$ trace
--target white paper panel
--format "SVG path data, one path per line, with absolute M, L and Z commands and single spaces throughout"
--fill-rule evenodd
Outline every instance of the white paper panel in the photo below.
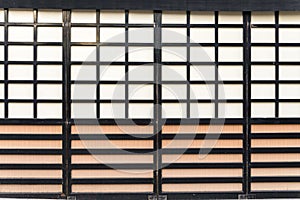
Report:
M 251 98 L 254 99 L 274 99 L 275 97 L 275 85 L 273 84 L 252 84 L 251 87 Z
M 154 80 L 154 74 L 153 76 L 154 71 L 153 70 L 153 66 L 149 65 L 142 65 L 138 66 L 129 66 L 129 80 L 132 81 L 150 81 Z
M 4 66 L 2 65 L 0 65 L 0 80 L 4 80 Z
M 229 80 L 243 80 L 243 66 L 237 66 L 233 65 L 231 66 L 223 65 L 225 66 L 220 65 L 218 66 L 219 80 L 224 80 L 222 81 Z
M 154 23 L 154 18 L 153 11 L 129 11 L 129 23 L 136 24 L 150 24 Z
M 206 47 L 196 46 L 194 47 L 190 47 L 190 61 L 193 62 L 213 62 L 215 59 L 215 48 L 213 47 Z M 183 56 L 186 54 L 180 54 Z
M 72 27 L 71 30 L 71 42 L 96 42 L 96 28 L 92 27 Z
M 279 61 L 289 61 L 287 62 L 296 61 L 300 61 L 300 47 L 279 47 Z
M 300 103 L 279 103 L 279 117 L 300 117 Z
M 186 24 L 187 22 L 186 17 L 186 13 L 181 11 L 163 11 L 162 16 L 162 23 L 165 24 Z
M 268 12 L 262 11 L 264 12 L 259 12 L 255 11 L 257 12 L 251 12 L 251 23 L 254 24 L 274 24 L 275 22 L 275 16 L 274 12 Z
M 190 117 L 193 118 L 214 118 L 215 113 L 215 104 L 213 103 L 191 103 L 190 108 Z
M 23 46 L 9 45 L 8 48 L 8 60 L 13 61 L 32 61 L 33 59 L 33 46 Z M 0 51 L 0 55 L 2 55 L 1 53 Z
M 38 22 L 41 23 L 62 23 L 62 11 L 60 10 L 38 10 Z
M 58 84 L 38 84 L 37 87 L 37 98 L 40 99 L 62 99 L 62 85 Z
M 300 99 L 300 84 L 279 84 L 279 98 L 284 99 Z
M 149 103 L 139 103 L 133 104 L 135 103 L 130 103 L 129 106 L 129 118 L 153 118 L 153 104 Z
M 186 116 L 186 104 L 184 103 L 163 103 L 162 106 L 162 117 L 165 118 L 185 118 Z
M 8 68 L 8 79 L 11 80 L 33 80 L 33 66 L 31 65 L 9 65 Z
M 178 65 L 178 66 L 177 66 L 166 65 L 162 66 L 162 80 L 165 81 L 171 81 L 169 80 L 178 81 L 182 81 L 186 80 L 187 73 L 186 70 L 187 67 L 186 66 L 182 66 Z
M 153 43 L 154 39 L 154 29 L 152 28 L 129 28 L 128 31 L 128 37 L 129 43 Z M 122 34 L 125 35 L 125 33 Z M 123 31 L 124 33 L 124 30 Z M 123 41 L 124 43 L 124 40 Z
M 125 22 L 125 13 L 124 11 L 112 10 L 101 10 L 100 13 L 100 23 L 119 23 L 124 24 Z
M 243 107 L 242 103 L 220 103 L 219 106 L 223 109 L 219 109 L 219 117 L 222 118 L 242 118 L 243 116 Z
M 3 42 L 4 40 L 4 26 L 0 26 L 0 41 Z
M 100 42 L 121 42 L 121 43 L 125 42 L 125 28 L 121 28 L 113 27 L 112 28 L 108 27 L 101 27 L 100 30 Z M 130 36 L 130 31 L 129 34 Z
M 0 84 L 0 99 L 4 99 L 4 84 Z
M 124 62 L 125 60 L 125 47 L 123 46 L 100 46 L 100 60 L 103 61 L 117 61 Z
M 71 80 L 96 80 L 96 66 L 94 65 L 72 65 L 71 68 Z
M 260 117 L 264 118 L 271 117 L 275 117 L 275 104 L 273 103 L 252 103 L 251 106 L 251 117 L 254 118 Z
M 219 34 L 218 42 L 221 43 L 243 43 L 243 29 L 239 28 L 219 28 L 218 32 Z
M 295 80 L 299 79 L 300 75 L 300 66 L 294 65 L 281 65 L 279 68 L 279 79 L 282 80 Z
M 103 118 L 124 118 L 125 116 L 125 104 L 117 103 L 102 103 L 100 106 L 100 117 Z
M 203 65 L 199 66 L 191 65 L 190 68 L 190 80 L 204 80 L 206 81 L 215 80 L 215 66 L 213 65 Z
M 280 28 L 279 31 L 279 42 L 282 43 L 300 43 L 300 29 L 298 28 Z
M 251 47 L 251 61 L 275 61 L 275 47 Z
M 129 58 L 128 58 L 130 62 L 153 62 L 153 47 L 129 47 Z
M 4 59 L 4 46 L 2 45 L 0 45 L 0 61 L 3 61 Z
M 40 42 L 62 42 L 62 36 L 63 38 L 62 31 L 62 27 L 38 27 L 37 30 L 37 41 Z
M 243 99 L 243 86 L 241 85 L 225 84 L 220 84 L 219 87 L 219 98 L 222 99 Z
M 4 118 L 4 103 L 0 103 L 0 118 Z
M 33 99 L 33 84 L 9 84 L 8 87 L 9 92 L 8 93 L 8 98 L 11 99 Z
M 72 99 L 96 99 L 96 84 L 72 84 L 71 87 L 71 95 Z
M 218 19 L 220 24 L 242 24 L 243 22 L 243 17 L 241 12 L 219 12 L 219 19 Z
M 40 61 L 62 61 L 62 47 L 60 46 L 38 46 L 37 51 L 37 60 Z
M 71 14 L 71 22 L 74 23 L 96 23 L 96 11 L 88 10 L 75 10 L 75 11 L 73 10 Z
M 193 43 L 214 43 L 215 41 L 215 29 L 213 28 L 191 28 L 190 31 L 190 42 Z
M 273 28 L 252 28 L 251 31 L 251 42 L 254 43 L 275 43 L 275 29 Z
M 34 20 L 33 10 L 20 10 L 22 9 L 16 10 L 10 9 L 8 13 L 8 21 L 11 22 L 27 23 L 31 23 L 35 21 Z
M 71 117 L 74 118 L 96 118 L 96 104 L 92 103 L 72 103 L 71 106 Z M 104 105 L 103 103 L 102 108 Z
M 187 41 L 187 32 L 186 28 L 162 28 L 162 43 L 186 43 Z
M 187 95 L 187 86 L 185 85 L 181 85 L 177 84 L 175 85 L 167 84 L 163 84 L 162 89 L 162 99 L 186 99 Z
M 254 80 L 275 80 L 275 66 L 269 65 L 252 65 L 251 68 L 251 79 Z
M 120 65 L 110 65 L 106 66 L 102 65 L 100 67 L 100 80 L 113 80 L 118 81 L 125 80 L 125 67 Z M 151 66 L 150 69 L 151 71 Z
M 8 31 L 8 41 L 19 42 L 33 42 L 33 27 L 29 27 L 13 26 L 9 26 Z
M 193 24 L 214 24 L 215 22 L 215 17 L 214 12 L 207 12 L 203 11 L 203 12 L 192 11 L 190 15 L 190 23 Z
M 100 99 L 125 99 L 125 85 L 117 84 L 100 84 Z
M 37 79 L 40 80 L 62 80 L 62 66 L 58 65 L 38 65 L 37 70 Z
M 71 61 L 91 61 L 96 60 L 96 47 L 90 46 L 72 46 L 71 49 Z
M 199 85 L 191 84 L 190 87 L 190 98 L 193 99 L 214 99 L 215 97 L 215 89 L 214 85 L 210 84 L 205 84 Z
M 0 9 L 0 22 L 4 22 L 4 9 Z
M 62 104 L 58 103 L 38 103 L 37 108 L 37 117 L 40 118 L 62 118 Z
M 291 11 L 280 11 L 279 14 L 279 23 L 282 24 L 300 24 L 300 13 L 299 11 L 295 12 Z
M 242 62 L 243 60 L 243 48 L 241 47 L 219 47 L 219 61 L 222 62 Z
M 8 111 L 9 109 L 8 117 L 11 118 L 33 118 L 33 104 L 31 103 L 9 103 Z
M 153 85 L 129 85 L 129 95 L 128 93 L 129 99 L 141 99 L 146 100 L 144 99 L 152 100 L 153 98 Z
M 166 61 L 175 62 L 177 61 L 182 62 L 186 61 L 186 47 L 162 47 L 162 62 L 168 62 Z M 192 47 L 191 50 L 192 52 Z

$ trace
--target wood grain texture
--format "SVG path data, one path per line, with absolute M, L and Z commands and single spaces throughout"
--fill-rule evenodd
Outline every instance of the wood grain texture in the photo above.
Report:
M 75 184 L 73 185 L 72 186 L 72 192 L 77 193 L 92 192 L 92 193 L 96 192 L 105 193 L 114 193 L 123 192 L 128 193 L 147 192 L 152 192 L 153 188 L 153 185 L 151 184 L 134 184 L 136 185 L 130 184 L 87 184 L 83 185 Z

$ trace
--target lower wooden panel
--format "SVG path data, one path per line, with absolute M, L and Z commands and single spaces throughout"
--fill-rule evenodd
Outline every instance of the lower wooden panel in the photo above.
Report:
M 251 171 L 251 175 L 254 176 L 300 176 L 300 168 L 252 168 Z
M 242 191 L 242 184 L 236 183 L 194 183 L 190 183 L 188 184 L 163 184 L 162 186 L 163 192 L 225 192 Z
M 72 158 L 72 163 L 75 164 L 95 164 L 99 163 L 108 164 L 127 163 L 133 164 L 138 163 L 152 163 L 153 161 L 153 156 L 151 155 L 73 155 Z
M 205 177 L 242 177 L 242 169 L 163 169 L 162 172 L 162 176 L 165 178 L 182 178 Z
M 183 155 L 163 155 L 162 158 L 163 163 L 227 163 L 238 162 L 242 162 L 242 155 L 240 154 L 208 154 L 206 157 L 202 158 L 201 158 L 199 154 L 187 154 Z
M 300 181 L 298 182 L 277 182 L 259 183 L 252 183 L 251 185 L 252 191 L 299 191 L 300 189 Z
M 153 188 L 153 185 L 151 184 L 105 184 L 85 184 L 83 185 L 76 184 L 72 185 L 72 192 L 75 193 L 118 193 L 122 192 L 129 193 L 150 192 L 148 193 L 152 192 Z
M 62 178 L 62 170 L 0 170 L 0 178 L 55 178 L 59 179 Z
M 112 169 L 106 170 L 98 170 L 91 169 L 87 170 L 72 170 L 72 178 L 133 178 L 131 177 L 138 178 L 152 178 L 153 176 L 153 171 L 151 170 L 141 170 L 137 169 L 133 170 L 125 170 L 127 169 L 121 170 L 116 170 Z
M 5 184 L 1 184 L 0 187 L 0 193 L 61 193 L 62 191 L 62 185 L 40 185 L 20 185 L 22 184 L 17 185 Z

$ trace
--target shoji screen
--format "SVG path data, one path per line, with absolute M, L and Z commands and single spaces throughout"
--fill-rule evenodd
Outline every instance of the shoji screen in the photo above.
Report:
M 68 8 L 51 10 L 38 8 L 22 9 L 6 8 L 0 10 L 0 197 L 76 198 L 81 199 L 154 199 L 179 199 L 299 197 L 300 151 L 299 147 L 300 121 L 300 12 L 274 11 L 244 11 L 240 8 L 227 9 L 209 9 L 207 0 L 207 7 L 199 9 L 184 8 L 170 9 L 164 3 L 156 8 L 144 6 L 144 10 L 118 9 L 103 9 L 99 5 L 92 9 Z
M 300 12 L 252 12 L 251 21 L 251 119 L 259 118 L 280 119 L 278 120 L 266 120 L 267 123 L 261 123 L 255 120 L 251 126 L 251 178 L 252 176 L 251 190 L 255 192 L 274 192 L 282 191 L 292 193 L 299 190 L 300 183 L 298 179 L 299 172 L 299 125 L 300 109 L 299 96 L 300 88 L 299 79 L 300 75 L 299 66 L 300 57 L 299 34 L 299 20 Z
M 153 27 L 154 19 L 153 12 L 119 11 L 93 11 L 71 10 L 71 89 L 72 111 L 71 119 L 75 121 L 71 128 L 71 147 L 72 153 L 71 160 L 71 190 L 73 194 L 92 193 L 106 193 L 110 194 L 121 193 L 135 194 L 140 193 L 151 193 L 153 189 L 153 145 L 153 124 L 152 126 L 154 104 L 153 95 L 154 88 L 153 39 L 154 31 Z M 92 111 L 84 115 L 83 109 L 89 109 Z M 91 124 L 91 118 L 95 119 Z M 133 119 L 138 121 L 131 121 Z
M 0 132 L 0 149 L 0 174 L 1 180 L 0 193 L 9 195 L 16 194 L 50 194 L 54 197 L 58 197 L 63 191 L 62 183 L 63 177 L 63 128 L 62 124 L 63 114 L 63 51 L 62 43 L 63 39 L 63 25 L 62 10 L 38 10 L 2 9 L 0 12 L 0 60 L 0 115 L 1 119 Z

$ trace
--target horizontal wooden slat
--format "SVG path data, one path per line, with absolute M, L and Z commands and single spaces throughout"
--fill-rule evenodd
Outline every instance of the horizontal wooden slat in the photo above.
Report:
M 73 155 L 72 158 L 72 163 L 77 164 L 85 164 L 90 163 L 88 164 L 103 163 L 148 163 L 152 163 L 153 161 L 153 156 L 151 155 Z
M 163 169 L 162 172 L 162 176 L 165 178 L 182 178 L 187 177 L 185 178 L 202 177 L 242 177 L 242 169 Z
M 252 168 L 251 171 L 251 175 L 254 176 L 300 176 L 300 168 Z
M 300 124 L 275 124 L 269 125 L 261 124 L 257 125 L 258 124 L 251 126 L 252 133 L 292 133 L 299 132 L 300 134 Z
M 71 129 L 71 133 L 74 134 L 93 134 L 97 133 L 114 134 L 135 134 L 133 133 L 140 134 L 144 134 L 142 133 L 148 134 L 152 134 L 153 132 L 153 126 L 142 126 L 134 125 L 136 126 L 130 125 L 103 125 L 99 126 L 95 125 L 79 125 L 75 126 L 72 126 Z
M 93 192 L 108 193 L 113 193 L 124 192 L 128 193 L 147 192 L 152 192 L 153 190 L 153 185 L 151 184 L 134 184 L 136 185 L 128 184 L 87 184 L 83 185 L 76 184 L 72 185 L 72 192 L 77 193 L 83 193 L 90 192 L 95 193 Z
M 61 164 L 62 162 L 62 156 L 60 155 L 0 155 L 0 164 Z
M 193 154 L 189 155 L 185 154 L 186 155 L 163 155 L 162 157 L 162 161 L 165 163 L 225 163 L 238 162 L 242 162 L 242 155 L 240 154 L 210 154 L 205 157 L 202 159 L 201 159 L 199 154 Z
M 139 169 L 133 170 L 113 170 L 115 169 L 109 170 L 92 170 L 88 169 L 90 170 L 72 170 L 72 178 L 152 178 L 153 176 L 153 171 L 151 170 L 137 170 Z
M 257 153 L 252 153 L 251 156 L 251 161 L 254 162 L 290 162 L 297 161 L 297 163 L 300 159 L 300 153 L 276 153 L 272 154 L 264 153 L 259 154 Z
M 162 133 L 164 134 L 181 133 L 207 133 L 217 131 L 215 132 L 228 133 L 242 133 L 243 131 L 243 126 L 241 125 L 226 125 L 222 126 L 212 125 L 213 126 L 207 125 L 200 125 L 196 126 L 192 125 L 164 125 L 162 129 Z
M 223 148 L 242 148 L 242 140 L 163 140 L 162 143 L 163 148 L 199 148 L 204 147 L 204 141 L 206 147 Z
M 0 125 L 0 134 L 62 134 L 62 126 L 52 125 Z
M 51 149 L 61 149 L 62 147 L 62 141 L 52 140 L 44 141 L 46 140 L 0 140 L 0 148 L 7 149 Z
M 62 192 L 62 185 L 20 185 L 22 184 L 17 185 L 5 184 L 1 184 L 0 189 L 0 193 L 58 193 Z
M 0 170 L 0 178 L 62 178 L 62 170 Z
M 264 183 L 258 182 L 260 183 L 252 183 L 251 185 L 252 191 L 299 191 L 300 189 L 300 182 L 272 182 Z
M 153 141 L 151 140 L 84 140 L 74 141 L 73 139 L 72 144 L 72 148 L 75 149 L 95 148 L 101 149 L 102 148 L 118 148 L 116 149 L 125 148 L 143 148 L 152 149 L 153 147 Z
M 299 147 L 300 145 L 300 139 L 273 139 L 269 138 L 271 139 L 252 139 L 251 142 L 251 146 L 254 147 Z
M 236 183 L 223 183 L 225 184 L 219 183 L 191 183 L 187 184 L 163 184 L 162 186 L 163 192 L 222 192 L 241 191 L 242 189 L 242 184 Z

